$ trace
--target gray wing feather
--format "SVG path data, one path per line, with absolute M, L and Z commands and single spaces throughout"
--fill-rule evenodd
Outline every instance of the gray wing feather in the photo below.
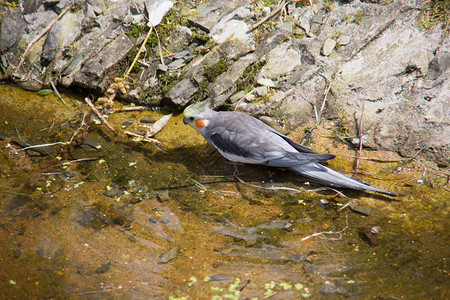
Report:
M 205 137 L 212 146 L 221 151 L 230 154 L 241 156 L 256 163 L 269 165 L 275 167 L 287 167 L 329 160 L 335 157 L 334 155 L 317 153 L 294 142 L 259 120 L 242 113 L 234 112 L 219 112 L 211 121 L 210 128 Z

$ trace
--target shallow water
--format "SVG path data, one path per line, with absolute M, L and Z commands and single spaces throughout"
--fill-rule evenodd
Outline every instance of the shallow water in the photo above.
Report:
M 449 170 L 439 170 L 430 163 L 417 160 L 405 160 L 389 152 L 364 151 L 360 165 L 359 179 L 379 187 L 403 193 L 405 197 L 394 198 L 368 193 L 343 191 L 350 198 L 336 197 L 333 191 L 311 191 L 319 186 L 303 182 L 287 171 L 255 166 L 238 165 L 239 179 L 233 176 L 235 168 L 213 152 L 200 135 L 183 124 L 181 115 L 175 115 L 156 137 L 164 146 L 165 152 L 152 145 L 134 141 L 123 134 L 122 123 L 127 120 L 136 120 L 129 129 L 141 129 L 141 117 L 161 118 L 162 112 L 152 110 L 112 114 L 108 120 L 120 133 L 116 137 L 102 124 L 91 128 L 88 137 L 100 145 L 99 149 L 76 148 L 66 158 L 55 154 L 43 156 L 25 151 L 11 140 L 15 138 L 40 144 L 69 141 L 79 127 L 86 107 L 76 96 L 65 94 L 70 111 L 53 95 L 42 97 L 4 84 L 0 89 L 0 289 L 5 299 L 42 298 L 79 298 L 86 299 L 109 298 L 162 299 L 172 298 L 209 299 L 266 298 L 280 299 L 323 298 L 443 299 L 448 297 L 448 247 L 449 239 L 448 202 L 450 193 L 442 187 Z M 351 175 L 355 151 L 330 136 L 333 132 L 331 123 L 325 123 L 314 135 L 314 149 L 339 155 L 329 166 Z M 355 200 L 367 215 L 343 206 Z M 303 133 L 299 130 L 291 134 L 298 141 Z M 380 231 L 369 239 L 364 232 Z

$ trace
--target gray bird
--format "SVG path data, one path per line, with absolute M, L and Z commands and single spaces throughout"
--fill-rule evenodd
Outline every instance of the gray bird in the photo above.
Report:
M 283 167 L 312 180 L 316 182 L 336 188 L 346 188 L 363 191 L 367 190 L 393 196 L 399 196 L 400 194 L 377 188 L 371 186 L 326 167 L 318 163 L 335 158 L 332 154 L 321 154 L 299 144 L 257 119 L 244 113 L 231 111 L 217 112 L 209 108 L 207 100 L 190 105 L 184 110 L 183 117 L 184 124 L 188 124 L 201 134 L 222 156 L 233 162 L 265 165 L 275 167 Z

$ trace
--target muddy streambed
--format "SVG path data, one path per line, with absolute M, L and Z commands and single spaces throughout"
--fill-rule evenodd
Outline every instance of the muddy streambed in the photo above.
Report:
M 160 118 L 164 112 L 152 110 L 111 114 L 109 121 L 120 132 L 116 137 L 103 125 L 91 126 L 88 136 L 90 142 L 62 155 L 58 151 L 59 145 L 51 146 L 49 156 L 33 149 L 23 151 L 18 140 L 41 144 L 69 141 L 80 126 L 87 105 L 69 93 L 63 95 L 71 108 L 67 108 L 52 94 L 44 97 L 3 84 L 0 93 L 0 288 L 4 299 L 44 298 L 225 299 L 267 298 L 280 299 L 323 298 L 442 299 L 448 297 L 449 278 L 448 273 L 449 236 L 448 203 L 450 193 L 444 188 L 447 169 L 440 169 L 427 162 L 402 158 L 392 153 L 363 150 L 358 178 L 376 186 L 402 193 L 405 197 L 394 198 L 368 193 L 345 191 L 346 199 L 329 190 L 311 191 L 319 186 L 302 181 L 288 172 L 277 169 L 239 165 L 237 178 L 233 166 L 213 152 L 200 135 L 182 123 L 182 118 L 177 111 L 168 124 L 156 137 L 164 147 L 164 151 L 151 144 L 139 142 L 123 134 L 122 123 L 131 120 L 135 121 L 127 130 L 141 128 L 141 118 Z M 340 141 L 332 123 L 325 123 L 314 132 L 312 148 L 338 155 L 329 165 L 348 174 L 352 173 L 355 153 L 350 146 Z M 290 133 L 295 140 L 301 140 L 303 129 Z M 353 209 L 346 205 L 351 200 Z

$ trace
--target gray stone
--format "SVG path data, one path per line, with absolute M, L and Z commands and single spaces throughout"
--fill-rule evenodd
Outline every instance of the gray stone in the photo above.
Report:
M 269 88 L 266 86 L 259 86 L 261 87 L 254 88 L 252 92 L 257 96 L 261 97 L 267 95 L 269 91 Z
M 158 63 L 157 70 L 164 72 L 167 72 L 169 68 L 167 65 L 159 64 Z
M 229 38 L 233 38 L 250 39 L 246 34 L 249 29 L 249 27 L 244 21 L 238 20 L 230 20 L 230 21 L 224 24 L 221 28 L 217 28 L 214 32 L 215 33 L 211 33 L 211 37 L 218 43 L 222 43 L 229 39 Z
M 195 9 L 193 13 L 194 17 L 189 18 L 189 21 L 196 26 L 208 33 L 210 33 L 214 26 L 225 16 L 236 10 L 239 7 L 248 5 L 253 1 L 249 0 L 233 0 L 229 1 L 215 0 L 211 0 L 201 5 Z
M 190 52 L 187 50 L 179 52 L 174 55 L 174 59 L 177 59 L 187 57 L 185 56 L 189 55 Z
M 17 10 L 5 15 L 2 20 L 1 24 L 0 53 L 12 47 L 19 39 L 25 32 L 27 25 L 20 11 Z
M 297 66 L 301 65 L 302 56 L 300 52 L 294 47 L 292 47 L 292 42 L 286 42 L 271 50 L 267 55 L 267 62 L 258 74 L 258 78 L 266 78 L 270 79 L 277 78 L 290 72 Z
M 192 82 L 189 78 L 184 78 L 178 83 L 170 89 L 166 95 L 166 97 L 170 100 L 176 105 L 180 106 L 184 106 L 190 101 L 191 97 L 198 89 Z
M 258 78 L 257 81 L 257 83 L 263 86 L 271 87 L 271 88 L 275 87 L 275 83 L 270 79 L 266 78 Z
M 342 35 L 344 36 L 340 36 L 337 41 L 337 44 L 341 46 L 344 46 L 350 43 L 351 39 L 350 36 L 346 35 Z
M 180 68 L 185 64 L 185 60 L 183 59 L 176 59 L 167 66 L 169 69 L 174 70 Z
M 74 84 L 76 84 L 85 87 L 96 88 L 104 91 L 112 79 L 113 74 L 108 74 L 108 76 L 104 76 L 108 71 L 111 68 L 124 59 L 133 46 L 133 44 L 126 34 L 121 34 L 107 45 L 94 57 L 86 61 L 80 71 L 74 78 Z
M 231 103 L 234 103 L 240 100 L 245 96 L 245 92 L 244 91 L 240 91 L 230 97 L 230 99 L 229 99 Z
M 325 9 L 320 9 L 313 17 L 310 24 L 310 32 L 317 34 L 322 24 L 323 24 L 323 20 L 326 12 Z
M 329 56 L 332 52 L 334 48 L 336 45 L 336 41 L 334 39 L 330 38 L 326 39 L 323 45 L 321 53 L 324 56 Z
M 216 97 L 227 91 L 229 93 L 231 92 L 230 96 L 235 92 L 236 86 L 237 81 L 241 78 L 246 68 L 256 61 L 257 57 L 253 54 L 248 54 L 232 64 L 227 71 L 221 74 L 217 77 L 215 82 L 208 87 L 208 91 L 211 97 Z M 222 100 L 226 101 L 222 99 L 221 101 L 216 101 L 214 105 L 220 105 Z
M 171 41 L 168 46 L 168 50 L 171 52 L 176 52 L 174 53 L 180 52 L 186 48 L 189 41 L 193 34 L 191 30 L 188 28 L 184 26 L 177 26 L 173 31 L 172 29 L 171 37 Z

